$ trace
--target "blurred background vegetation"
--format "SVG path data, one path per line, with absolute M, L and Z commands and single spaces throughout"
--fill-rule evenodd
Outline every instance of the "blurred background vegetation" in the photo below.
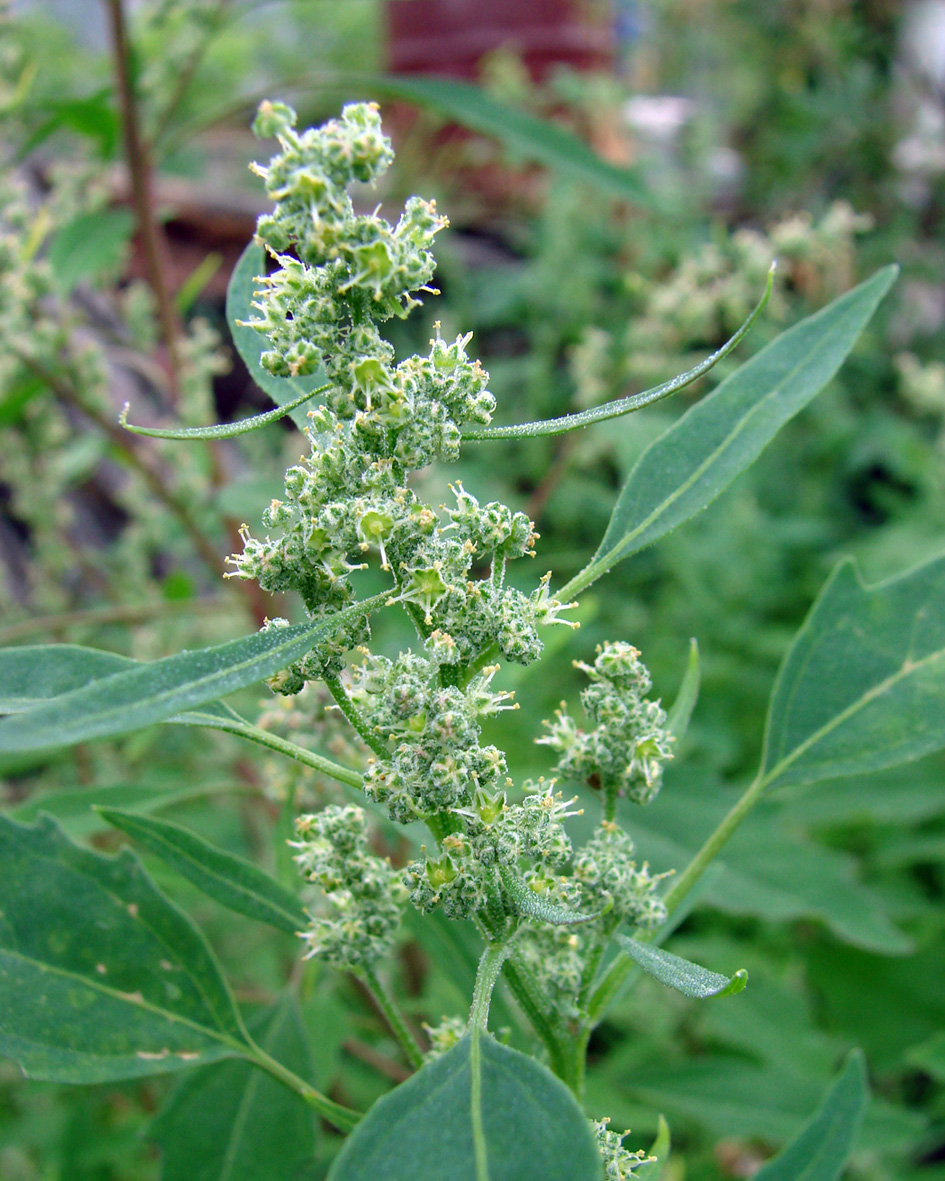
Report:
M 219 579 L 243 519 L 256 526 L 300 438 L 281 426 L 215 446 L 133 439 L 115 427 L 123 402 L 147 425 L 229 420 L 269 407 L 229 347 L 224 315 L 225 284 L 264 204 L 247 162 L 268 155 L 247 130 L 262 97 L 292 100 L 304 124 L 327 118 L 349 99 L 378 99 L 399 156 L 381 191 L 357 198 L 392 211 L 410 192 L 435 197 L 453 223 L 438 245 L 440 294 L 391 335 L 401 353 L 424 347 L 436 318 L 448 337 L 471 329 L 505 422 L 557 415 L 644 388 L 683 370 L 725 341 L 758 298 L 772 257 L 780 260 L 776 296 L 728 371 L 780 331 L 890 260 L 902 264 L 902 279 L 837 379 L 711 509 L 611 574 L 581 602 L 581 631 L 551 637 L 547 663 L 504 676 L 523 706 L 494 730 L 518 777 L 548 769 L 533 741 L 598 641 L 625 638 L 641 648 L 663 698 L 674 697 L 692 636 L 700 643 L 704 682 L 692 726 L 655 806 L 626 818 L 641 851 L 660 870 L 682 865 L 755 770 L 767 699 L 781 656 L 834 563 L 853 553 L 870 583 L 907 568 L 945 548 L 945 4 L 940 0 L 580 0 L 486 6 L 430 0 L 128 0 L 8 3 L 0 27 L 0 643 L 70 641 L 147 658 L 245 633 L 271 614 L 298 616 L 299 608 Z M 862 1181 L 945 1180 L 945 761 L 939 756 L 880 776 L 823 784 L 765 802 L 739 833 L 673 947 L 724 971 L 748 967 L 752 985 L 740 998 L 698 1007 L 645 981 L 619 1002 L 593 1042 L 587 1107 L 645 1146 L 665 1113 L 675 1142 L 665 1181 L 745 1179 L 799 1127 L 851 1045 L 866 1049 L 874 1098 L 849 1175 Z M 71 833 L 114 848 L 89 805 L 110 802 L 179 818 L 214 841 L 292 877 L 284 842 L 292 812 L 331 795 L 313 775 L 263 758 L 231 738 L 171 729 L 70 751 L 51 763 L 0 766 L 0 802 L 18 819 L 51 810 Z M 612 426 L 552 439 L 468 445 L 459 465 L 422 474 L 424 498 L 438 503 L 447 479 L 531 513 L 541 534 L 540 561 L 562 585 L 596 548 L 619 488 L 642 449 L 717 379 Z M 5 1181 L 155 1181 L 163 1166 L 146 1128 L 169 1088 L 163 1080 L 80 1090 L 25 1082 L 0 1063 L 0 1176 Z M 301 989 L 317 1084 L 343 1102 L 366 1106 L 402 1074 L 383 1025 L 352 981 L 308 969 Z M 290 939 L 238 926 L 154 862 L 153 875 L 204 924 L 247 1005 L 264 1004 L 282 987 L 298 954 Z M 449 974 L 437 970 L 446 929 L 414 922 L 391 973 L 417 1021 L 464 1014 L 474 967 L 453 947 Z M 245 693 L 242 707 L 282 733 L 358 757 L 327 729 L 317 692 L 292 702 Z M 317 1157 L 289 1176 L 320 1178 L 337 1144 L 324 1130 Z

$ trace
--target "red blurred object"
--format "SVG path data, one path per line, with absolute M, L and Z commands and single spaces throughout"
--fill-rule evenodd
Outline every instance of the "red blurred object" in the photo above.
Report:
M 480 59 L 486 54 L 504 46 L 519 54 L 534 81 L 541 81 L 553 66 L 566 65 L 579 70 L 610 70 L 614 62 L 614 36 L 609 4 L 593 0 L 386 0 L 388 68 L 394 74 L 435 74 L 470 80 L 477 79 Z

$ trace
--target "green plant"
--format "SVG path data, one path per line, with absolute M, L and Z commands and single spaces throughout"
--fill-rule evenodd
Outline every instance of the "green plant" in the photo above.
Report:
M 298 134 L 289 108 L 265 103 L 256 128 L 279 137 L 280 151 L 261 173 L 276 204 L 234 275 L 230 300 L 235 342 L 265 390 L 307 429 L 312 452 L 286 473 L 284 494 L 266 509 L 264 540 L 245 532 L 233 574 L 302 599 L 309 622 L 271 621 L 255 636 L 133 667 L 110 653 L 57 646 L 3 650 L 0 753 L 13 758 L 169 721 L 231 732 L 310 766 L 360 799 L 298 818 L 293 845 L 307 885 L 293 888 L 178 825 L 114 807 L 100 813 L 219 904 L 291 935 L 303 930 L 311 956 L 352 973 L 374 998 L 414 1075 L 364 1116 L 311 1084 L 292 994 L 246 1024 L 207 943 L 129 855 L 108 859 L 71 841 L 50 821 L 0 820 L 3 903 L 0 1047 L 34 1077 L 85 1083 L 199 1068 L 173 1095 L 154 1127 L 169 1177 L 188 1175 L 194 1158 L 214 1163 L 214 1137 L 236 1144 L 236 1108 L 293 1135 L 266 1146 L 284 1175 L 314 1152 L 312 1122 L 299 1116 L 298 1097 L 349 1139 L 329 1167 L 329 1177 L 583 1177 L 660 1176 L 669 1150 L 663 1134 L 649 1158 L 625 1150 L 603 1120 L 590 1125 L 580 1107 L 589 1037 L 622 987 L 641 970 L 692 998 L 740 992 L 746 974 L 718 975 L 662 950 L 719 850 L 765 792 L 893 765 L 945 746 L 945 714 L 938 702 L 943 629 L 933 607 L 944 576 L 942 559 L 867 589 L 848 563 L 836 570 L 784 661 L 771 702 L 763 762 L 750 787 L 668 889 L 634 860 L 627 813 L 651 800 L 696 703 L 699 667 L 695 648 L 672 711 L 650 698 L 651 678 L 630 643 L 608 642 L 585 664 L 584 728 L 564 705 L 539 742 L 555 749 L 560 780 L 589 788 L 588 805 L 601 809 L 588 840 L 576 847 L 565 824 L 572 808 L 552 782 L 513 784 L 501 751 L 480 741 L 493 715 L 510 707 L 510 693 L 492 685 L 504 661 L 528 666 L 542 655 L 542 629 L 599 578 L 703 509 L 832 378 L 895 277 L 889 267 L 780 336 L 674 423 L 636 462 L 592 560 L 554 596 L 547 574 L 526 592 L 509 582 L 507 564 L 535 552 L 530 519 L 497 502 L 483 506 L 458 483 L 441 510 L 420 499 L 416 473 L 466 446 L 588 427 L 666 398 L 731 353 L 763 309 L 765 298 L 725 346 L 686 374 L 648 392 L 547 422 L 495 427 L 486 376 L 461 337 L 398 363 L 377 325 L 407 315 L 433 277 L 432 237 L 445 223 L 432 205 L 413 197 L 398 225 L 354 211 L 345 186 L 374 179 L 391 158 L 374 108 L 354 105 L 327 127 Z M 483 945 L 466 1022 L 447 1012 L 426 1053 L 386 982 L 384 965 L 408 901 L 440 928 L 472 922 Z M 286 696 L 320 680 L 359 738 L 346 765 L 244 720 L 219 698 L 262 679 Z M 854 1056 L 803 1135 L 762 1177 L 838 1176 L 866 1100 L 862 1067 Z M 392 606 L 403 610 L 415 645 L 347 661 Z M 505 1042 L 487 1033 L 492 993 L 501 977 L 517 1004 Z M 426 827 L 403 868 L 388 856 L 389 822 Z M 242 432 L 260 422 L 142 433 L 198 439 Z M 193 1116 L 206 1104 L 220 1121 L 212 1138 Z M 251 1079 L 263 1070 L 283 1089 L 264 1090 Z M 278 268 L 265 277 L 264 242 Z

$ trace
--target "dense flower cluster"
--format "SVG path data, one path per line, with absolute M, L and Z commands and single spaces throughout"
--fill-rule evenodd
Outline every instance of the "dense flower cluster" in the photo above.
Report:
M 641 1165 L 654 1159 L 642 1151 L 633 1152 L 623 1147 L 623 1136 L 610 1130 L 608 1118 L 591 1122 L 604 1163 L 604 1181 L 631 1181 L 631 1173 Z
M 564 702 L 552 723 L 546 723 L 550 733 L 537 741 L 561 752 L 556 771 L 565 778 L 590 781 L 593 786 L 613 791 L 641 804 L 649 803 L 658 792 L 662 779 L 662 764 L 672 756 L 672 736 L 666 728 L 666 715 L 659 703 L 645 698 L 653 684 L 637 649 L 627 643 L 609 643 L 600 648 L 593 666 L 577 664 L 593 682 L 581 694 L 584 709 L 597 725 L 590 731 L 581 730 L 568 713 Z
M 363 809 L 353 805 L 343 806 L 331 805 L 318 814 L 300 816 L 295 823 L 300 840 L 292 846 L 299 851 L 295 858 L 304 877 L 320 885 L 331 908 L 331 915 L 313 913 L 304 937 L 309 946 L 308 956 L 318 956 L 339 967 L 354 970 L 371 966 L 388 951 L 400 920 L 407 893 L 400 876 L 384 858 L 373 855 L 368 851 L 366 817 Z

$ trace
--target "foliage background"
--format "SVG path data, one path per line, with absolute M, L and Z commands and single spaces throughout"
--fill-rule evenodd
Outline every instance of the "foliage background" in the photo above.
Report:
M 617 77 L 558 73 L 533 86 L 512 52 L 496 52 L 484 67 L 485 86 L 500 101 L 559 119 L 636 174 L 655 198 L 645 210 L 508 150 L 501 140 L 446 132 L 444 115 L 392 107 L 399 159 L 379 198 L 393 206 L 411 192 L 436 196 L 455 226 L 439 253 L 441 295 L 397 333 L 398 348 L 424 347 L 434 315 L 447 335 L 472 329 L 505 422 L 547 416 L 599 402 L 672 375 L 722 342 L 757 296 L 771 253 L 781 257 L 780 291 L 748 352 L 890 259 L 902 263 L 904 277 L 837 380 L 709 511 L 612 573 L 582 605 L 582 630 L 556 639 L 546 664 L 507 677 L 523 708 L 494 731 L 516 775 L 542 773 L 537 723 L 578 685 L 570 666 L 608 637 L 638 644 L 665 699 L 674 696 L 692 635 L 700 641 L 704 684 L 691 729 L 656 805 L 630 828 L 656 869 L 682 865 L 750 776 L 759 754 L 767 699 L 780 657 L 836 559 L 853 553 L 871 583 L 943 551 L 945 411 L 941 77 L 931 72 L 905 4 L 783 0 L 763 6 L 732 0 L 637 3 Z M 672 945 L 679 953 L 728 971 L 747 966 L 753 983 L 738 999 L 697 1007 L 645 980 L 615 1008 L 593 1042 L 587 1106 L 649 1144 L 661 1111 L 672 1124 L 675 1153 L 666 1178 L 745 1178 L 812 1110 L 849 1046 L 865 1048 L 875 1095 L 849 1175 L 864 1180 L 945 1178 L 943 1017 L 945 796 L 939 755 L 894 772 L 787 793 L 762 805 L 726 850 L 723 867 Z M 0 529 L 4 642 L 68 639 L 146 657 L 247 632 L 261 608 L 219 582 L 165 504 L 157 504 L 90 411 L 7 366 L 0 391 Z M 221 291 L 260 202 L 245 162 L 262 154 L 244 129 L 262 96 L 291 97 L 307 122 L 326 118 L 347 98 L 382 97 L 383 25 L 376 2 L 143 4 L 132 21 L 144 120 L 161 129 L 155 154 L 178 290 L 209 251 L 220 261 L 194 279 L 181 310 L 192 331 L 199 317 L 224 334 Z M 18 5 L 1 32 L 4 172 L 26 177 L 50 210 L 58 266 L 78 268 L 68 309 L 105 349 L 113 365 L 93 407 L 110 422 L 127 396 L 157 421 L 171 410 L 116 352 L 156 355 L 154 317 L 126 221 L 79 252 L 83 215 L 122 205 L 120 126 L 109 56 L 78 9 Z M 74 750 L 51 765 L 5 767 L 1 800 L 21 820 L 45 806 L 102 849 L 117 843 L 87 806 L 107 787 L 111 802 L 156 810 L 291 878 L 283 842 L 293 801 L 324 792 L 229 740 L 173 729 Z M 429 472 L 428 499 L 448 479 L 532 513 L 541 532 L 540 557 L 561 582 L 577 571 L 603 531 L 616 494 L 639 453 L 706 385 L 609 428 L 562 439 L 469 446 L 457 470 Z M 159 1156 L 142 1134 L 169 1087 L 163 1080 L 80 1090 L 24 1082 L 0 1065 L 0 1175 L 11 1180 L 133 1181 L 160 1176 Z M 366 1106 L 398 1077 L 399 1064 L 381 1022 L 352 982 L 307 968 L 301 987 L 303 1019 L 314 1037 L 312 1080 L 341 1101 Z M 274 429 L 209 455 L 178 444 L 152 449 L 167 483 L 200 509 L 199 525 L 224 554 L 227 523 L 258 519 L 296 445 L 288 432 Z M 294 970 L 293 942 L 230 920 L 154 861 L 153 877 L 203 924 L 247 1004 L 270 1001 Z M 409 1011 L 425 1021 L 464 1013 L 462 973 L 435 970 L 444 931 L 418 922 L 392 971 Z M 197 336 L 195 378 L 182 391 L 176 414 L 191 423 L 238 416 L 267 405 L 236 368 L 214 377 L 208 345 Z M 310 715 L 265 700 L 270 725 L 305 730 Z M 689 103 L 661 111 L 626 101 L 637 95 L 679 95 Z M 326 1132 L 304 1176 L 320 1176 L 336 1145 Z M 131 338 L 114 330 L 116 307 Z

